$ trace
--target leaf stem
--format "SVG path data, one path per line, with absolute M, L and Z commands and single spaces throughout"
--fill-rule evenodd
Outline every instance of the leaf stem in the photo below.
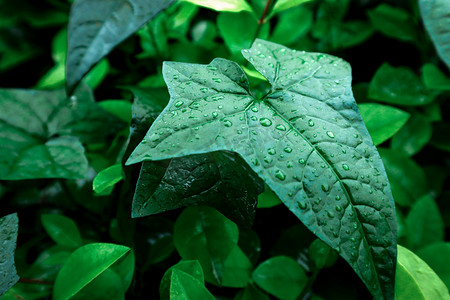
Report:
M 255 32 L 255 34 L 251 44 L 248 46 L 251 47 L 251 46 L 258 36 L 260 32 L 263 25 L 264 25 L 266 16 L 269 10 L 271 2 L 272 2 L 271 0 L 267 0 L 266 5 L 262 14 L 259 20 L 258 21 L 258 26 Z
M 319 273 L 320 269 L 315 269 L 315 270 L 311 276 L 308 280 L 307 284 L 306 284 L 301 293 L 301 294 L 295 299 L 300 300 L 310 299 L 311 297 L 310 293 L 312 286 L 314 283 Z

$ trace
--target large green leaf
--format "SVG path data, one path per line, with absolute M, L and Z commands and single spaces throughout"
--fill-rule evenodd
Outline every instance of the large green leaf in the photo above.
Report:
M 396 68 L 391 66 L 387 63 L 384 63 L 376 72 L 370 84 L 369 91 L 369 97 L 372 99 L 388 103 L 409 106 L 417 106 L 431 103 L 437 94 L 428 91 L 418 76 L 415 75 L 411 69 L 404 67 L 400 67 Z
M 450 10 L 450 2 L 447 0 L 419 0 L 420 9 L 423 21 L 427 30 L 429 33 L 439 55 L 449 68 L 450 70 L 450 17 L 448 13 Z
M 83 86 L 68 100 L 63 90 L 51 91 L 40 91 L 16 89 L 0 89 L 0 141 L 3 146 L 0 149 L 0 179 L 9 180 L 62 177 L 63 178 L 83 178 L 87 176 L 87 161 L 82 143 L 101 142 L 124 126 L 125 124 L 99 107 L 94 101 L 91 92 L 86 86 Z M 92 128 L 97 128 L 93 132 Z
M 361 115 L 375 145 L 378 145 L 385 141 L 394 135 L 398 130 L 404 126 L 410 116 L 409 114 L 401 110 L 391 106 L 372 103 L 365 103 L 358 105 Z
M 207 205 L 212 206 L 240 224 L 252 225 L 254 217 L 254 212 L 257 200 L 257 195 L 262 192 L 263 186 L 259 178 L 253 175 L 253 171 L 243 164 L 240 158 L 230 153 L 216 152 L 175 159 L 163 163 L 145 162 L 142 167 L 133 201 L 132 216 L 137 217 L 145 216 L 190 205 Z
M 308 281 L 308 279 L 303 270 L 297 262 L 291 258 L 283 256 L 277 256 L 263 262 L 253 271 L 253 280 L 260 288 L 277 297 L 284 300 L 294 300 L 298 297 Z
M 238 240 L 238 227 L 234 223 L 212 208 L 204 206 L 200 207 L 190 207 L 186 208 L 176 221 L 174 229 L 174 238 L 175 246 L 180 255 L 183 259 L 194 260 L 198 260 L 202 267 L 207 281 L 218 284 L 222 283 L 226 260 L 232 251 L 236 247 Z
M 121 245 L 94 243 L 82 247 L 73 252 L 60 271 L 55 281 L 53 293 L 54 300 L 67 299 L 75 295 L 109 268 L 116 262 L 130 251 L 130 248 Z
M 150 1 L 142 0 L 99 0 L 95 1 L 85 0 L 75 0 L 71 9 L 68 31 L 68 46 L 67 73 L 66 84 L 69 91 L 71 92 L 82 78 L 97 62 L 111 51 L 114 47 L 136 31 L 149 20 L 171 4 L 174 0 L 154 0 Z
M 417 251 L 417 255 L 427 263 L 446 285 L 448 289 L 450 286 L 450 243 L 446 242 L 438 242 L 440 243 L 435 243 Z
M 0 298 L 12 287 L 16 284 L 20 277 L 17 274 L 14 261 L 14 253 L 16 248 L 16 244 L 18 231 L 18 219 L 17 214 L 11 214 L 4 217 L 0 218 L 0 240 L 2 244 L 0 248 Z
M 396 257 L 396 226 L 393 200 L 382 162 L 363 123 L 352 95 L 350 83 L 351 77 L 349 65 L 341 59 L 324 54 L 300 52 L 258 39 L 249 50 L 244 50 L 243 54 L 272 85 L 271 91 L 261 99 L 252 97 L 245 74 L 237 64 L 223 59 L 216 59 L 208 65 L 201 65 L 166 62 L 163 67 L 163 73 L 171 95 L 171 101 L 152 126 L 144 139 L 128 159 L 127 164 L 148 160 L 158 160 L 220 150 L 229 150 L 239 153 L 252 168 L 307 227 L 334 249 L 349 262 L 377 299 L 393 298 L 393 280 Z
M 395 286 L 395 300 L 408 300 L 413 299 L 422 300 L 436 299 L 449 300 L 450 298 L 449 292 L 447 288 L 441 280 L 431 268 L 422 260 L 412 252 L 405 248 L 399 245 L 398 248 L 398 256 Z

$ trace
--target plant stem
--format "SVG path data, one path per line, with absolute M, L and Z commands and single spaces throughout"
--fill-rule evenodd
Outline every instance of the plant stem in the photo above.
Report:
M 53 285 L 53 282 L 37 279 L 31 279 L 21 278 L 20 277 L 19 282 L 24 283 L 38 284 L 45 285 Z
M 265 19 L 267 14 L 269 10 L 270 5 L 272 1 L 271 0 L 267 0 L 266 5 L 262 14 L 259 20 L 258 21 L 258 26 L 257 28 L 253 39 L 252 42 L 249 47 L 251 47 L 251 46 L 258 36 L 264 23 L 265 23 Z
M 311 290 L 312 286 L 313 285 L 320 270 L 318 269 L 316 269 L 308 280 L 307 284 L 305 286 L 302 291 L 302 292 L 297 298 L 297 300 L 305 300 Z M 308 300 L 310 298 L 309 296 Z

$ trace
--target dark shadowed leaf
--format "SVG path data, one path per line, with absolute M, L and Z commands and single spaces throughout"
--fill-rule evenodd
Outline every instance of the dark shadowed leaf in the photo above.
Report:
M 165 272 L 161 280 L 159 291 L 161 299 L 170 299 L 170 287 L 172 274 L 174 270 L 179 270 L 190 275 L 197 280 L 202 284 L 204 284 L 204 276 L 203 271 L 201 266 L 197 260 L 183 260 L 171 267 Z
M 2 245 L 0 248 L 0 298 L 11 288 L 16 284 L 20 277 L 17 274 L 14 261 L 14 253 L 16 248 L 16 244 L 18 231 L 18 219 L 17 214 L 13 214 L 0 218 L 0 241 L 2 241 Z
M 51 91 L 40 91 L 16 89 L 0 89 L 0 132 L 1 130 L 0 141 L 3 146 L 0 149 L 0 179 L 13 180 L 39 178 L 85 178 L 87 174 L 87 160 L 81 143 L 101 142 L 125 126 L 125 124 L 98 106 L 94 101 L 90 89 L 86 86 L 81 86 L 69 100 L 63 90 Z M 92 128 L 97 128 L 93 132 Z
M 427 88 L 441 90 L 450 90 L 450 78 L 445 76 L 441 70 L 439 70 L 439 68 L 432 64 L 425 64 L 422 68 L 422 78 L 424 83 Z
M 418 113 L 414 113 L 410 119 L 406 123 L 393 137 L 391 141 L 391 148 L 397 151 L 399 151 L 409 156 L 412 156 L 419 152 L 430 140 L 432 135 L 432 124 L 429 120 Z
M 450 2 L 447 0 L 419 0 L 421 15 L 426 28 L 429 33 L 439 55 L 446 64 L 450 70 L 450 16 L 448 13 L 450 10 Z
M 68 44 L 67 77 L 66 79 L 67 89 L 71 92 L 86 73 L 102 58 L 106 55 L 117 45 L 133 33 L 162 10 L 168 7 L 174 1 L 170 0 L 154 0 L 150 1 L 140 0 L 99 0 L 95 1 L 85 0 L 75 0 L 72 6 L 71 11 L 68 30 Z
M 440 243 L 435 243 L 417 251 L 417 255 L 427 263 L 446 285 L 448 289 L 450 286 L 450 243 L 446 242 L 438 242 Z
M 74 248 L 78 247 L 82 245 L 82 241 L 80 233 L 75 222 L 71 219 L 61 215 L 51 214 L 42 214 L 41 217 L 41 221 L 46 231 L 51 238 L 58 244 L 70 248 Z
M 396 257 L 396 226 L 393 200 L 382 162 L 360 116 L 351 91 L 351 76 L 349 64 L 338 58 L 320 53 L 307 53 L 293 50 L 258 39 L 249 50 L 244 50 L 243 54 L 272 85 L 271 92 L 261 99 L 254 98 L 249 89 L 247 78 L 241 68 L 235 63 L 222 59 L 215 59 L 210 65 L 201 65 L 166 62 L 162 68 L 172 99 L 126 163 L 130 164 L 148 160 L 159 160 L 220 150 L 227 150 L 237 152 L 306 226 L 347 260 L 377 299 L 391 298 L 393 294 L 393 280 Z

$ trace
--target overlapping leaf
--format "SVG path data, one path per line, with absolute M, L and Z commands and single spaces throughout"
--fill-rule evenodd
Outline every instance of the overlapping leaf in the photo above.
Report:
M 85 0 L 76 0 L 72 6 L 68 31 L 69 37 L 68 45 L 67 76 L 66 81 L 68 90 L 71 91 L 81 79 L 92 67 L 96 63 L 113 49 L 118 44 L 137 30 L 149 20 L 171 4 L 174 0 L 154 0 L 150 1 L 142 0 L 99 0 L 95 1 Z
M 130 164 L 147 160 L 159 160 L 220 150 L 227 150 L 239 153 L 252 168 L 306 226 L 347 260 L 363 280 L 376 299 L 393 299 L 393 282 L 396 259 L 396 226 L 393 200 L 382 162 L 363 123 L 352 95 L 350 66 L 342 60 L 328 55 L 295 51 L 273 43 L 257 40 L 251 49 L 243 51 L 244 56 L 272 85 L 271 92 L 261 99 L 254 98 L 250 92 L 246 76 L 238 64 L 222 59 L 216 59 L 208 65 L 199 65 L 168 62 L 163 65 L 163 72 L 172 99 L 126 163 Z
M 88 88 L 83 85 L 69 101 L 63 90 L 51 91 L 39 91 L 15 89 L 0 89 L 0 143 L 4 146 L 0 147 L 0 179 L 9 180 L 40 178 L 84 178 L 87 174 L 87 160 L 81 143 L 98 142 L 115 133 L 125 124 L 96 105 Z M 98 129 L 93 133 L 92 128 Z
M 16 244 L 18 229 L 18 221 L 17 214 L 12 214 L 4 217 L 0 218 L 0 241 L 2 242 L 2 246 L 0 248 L 0 297 L 4 295 L 10 288 L 16 284 L 20 277 L 17 274 L 14 261 L 14 253 L 16 248 Z

